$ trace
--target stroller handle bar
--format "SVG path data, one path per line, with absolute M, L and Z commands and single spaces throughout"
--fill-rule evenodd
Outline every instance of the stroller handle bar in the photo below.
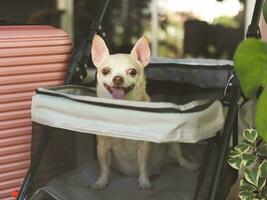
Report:
M 65 80 L 65 84 L 71 84 L 76 83 L 82 80 L 87 74 L 87 64 L 90 60 L 91 52 L 92 41 L 94 37 L 97 33 L 101 34 L 102 30 L 101 24 L 108 5 L 110 0 L 102 0 L 101 2 L 100 9 L 99 9 L 97 14 L 90 27 L 90 31 L 89 35 L 85 41 L 83 41 L 81 46 L 76 50 L 74 52 L 72 55 L 69 65 L 67 74 Z M 105 37 L 104 33 L 103 35 L 102 33 L 102 37 Z
M 248 29 L 246 35 L 247 38 L 256 38 L 260 39 L 261 38 L 261 34 L 259 26 L 259 23 L 262 9 L 264 1 L 265 0 L 256 0 L 256 2 L 255 4 L 252 18 L 251 23 L 248 27 Z

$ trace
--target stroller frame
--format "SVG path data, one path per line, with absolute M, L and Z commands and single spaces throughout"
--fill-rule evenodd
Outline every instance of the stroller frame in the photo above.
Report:
M 214 168 L 212 179 L 208 192 L 209 192 L 208 200 L 216 200 L 220 199 L 219 192 L 219 187 L 222 183 L 224 174 L 227 167 L 227 162 L 228 148 L 231 137 L 232 137 L 233 146 L 238 145 L 238 102 L 241 95 L 241 89 L 237 77 L 233 74 L 230 91 L 229 109 L 226 118 L 222 132 L 215 137 L 208 140 L 208 144 L 205 150 L 204 157 L 202 162 L 194 196 L 194 200 L 197 200 L 201 187 L 201 185 L 207 173 L 207 167 L 204 165 L 210 160 L 210 153 L 213 147 L 213 143 L 217 143 L 219 146 L 219 155 L 216 159 L 216 165 Z M 65 84 L 78 84 L 87 74 L 86 70 L 87 68 L 87 64 L 90 59 L 90 54 L 92 42 L 94 35 L 98 33 L 105 38 L 105 34 L 102 30 L 101 23 L 110 0 L 102 0 L 100 8 L 96 17 L 91 25 L 89 37 L 82 43 L 81 47 L 74 52 L 71 59 L 67 75 L 65 79 Z M 50 133 L 48 130 L 47 134 L 44 134 L 40 140 L 37 151 L 32 156 L 31 163 L 21 187 L 18 195 L 17 200 L 23 200 L 27 199 L 27 193 L 30 187 L 31 182 L 37 170 L 46 146 L 50 138 Z M 262 7 L 264 0 L 256 0 L 252 21 L 248 29 L 246 36 L 247 37 L 261 38 L 260 30 L 258 25 Z M 237 179 L 237 172 L 235 172 L 234 178 Z M 51 129 L 48 126 L 47 129 Z

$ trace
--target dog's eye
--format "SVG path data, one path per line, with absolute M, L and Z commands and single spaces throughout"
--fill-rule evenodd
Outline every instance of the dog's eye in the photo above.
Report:
M 135 76 L 137 73 L 136 69 L 132 69 L 134 68 L 130 69 L 126 72 L 131 76 Z
M 111 69 L 107 67 L 102 69 L 102 73 L 104 76 L 109 74 L 111 70 Z

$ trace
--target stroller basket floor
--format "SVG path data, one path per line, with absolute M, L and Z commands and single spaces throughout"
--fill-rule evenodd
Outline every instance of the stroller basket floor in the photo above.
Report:
M 173 200 L 192 200 L 195 190 L 195 186 L 197 181 L 198 173 L 176 166 L 171 166 L 165 169 L 160 176 L 151 177 L 153 184 L 153 190 L 147 191 L 142 191 L 137 189 L 137 177 L 127 177 L 120 174 L 113 170 L 111 176 L 110 185 L 104 190 L 97 190 L 90 188 L 90 185 L 94 183 L 99 173 L 99 168 L 97 162 L 91 162 L 84 165 L 78 169 L 62 176 L 57 177 L 45 186 L 37 190 L 30 200 L 41 200 L 45 193 L 57 200 L 71 200 L 75 199 L 84 200 L 88 200 L 88 198 L 96 200 L 103 200 L 107 199 L 112 200 L 125 199 L 131 200 L 135 199 L 146 200 L 160 200 L 164 199 Z

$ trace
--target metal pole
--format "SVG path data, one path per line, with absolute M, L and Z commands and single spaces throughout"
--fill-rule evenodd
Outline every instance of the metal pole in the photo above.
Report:
M 73 30 L 74 26 L 73 21 L 74 23 L 73 17 L 74 19 L 74 0 L 57 0 L 57 5 L 59 10 L 64 10 L 63 16 L 61 18 L 61 27 L 65 32 L 69 33 L 70 37 L 71 36 L 73 40 L 74 38 L 74 34 Z
M 213 139 L 209 139 L 207 144 L 206 145 L 204 152 L 203 158 L 201 164 L 200 170 L 197 181 L 194 196 L 194 200 L 198 200 L 199 195 L 201 190 L 202 185 L 205 180 L 207 173 L 208 169 L 207 165 L 209 165 L 211 160 L 212 152 L 214 148 L 216 138 L 211 138 Z
M 223 170 L 226 164 L 227 156 L 227 151 L 228 149 L 231 136 L 233 130 L 234 122 L 236 118 L 236 114 L 238 111 L 238 101 L 240 97 L 241 93 L 237 78 L 235 77 L 233 81 L 233 88 L 231 98 L 230 105 L 223 130 L 222 138 L 221 136 L 222 141 L 219 153 L 219 156 L 217 160 L 217 169 L 215 173 L 214 179 L 211 190 L 210 200 L 218 200 L 217 196 L 218 194 L 219 187 L 220 187 Z
M 152 57 L 157 57 L 158 55 L 158 15 L 157 0 L 152 0 L 151 3 L 151 35 L 152 51 Z
M 50 130 L 51 132 L 50 128 L 47 127 L 47 131 L 44 133 L 43 134 L 40 140 L 40 142 L 38 146 L 38 148 L 32 157 L 32 161 L 29 169 L 20 189 L 19 194 L 17 200 L 25 200 L 25 198 L 27 195 L 27 193 L 32 182 L 34 176 L 38 168 L 39 164 L 41 160 L 46 147 L 49 141 L 50 135 L 51 135 Z
M 99 32 L 101 29 L 101 23 L 105 13 L 110 0 L 102 0 L 101 3 L 100 8 L 95 18 L 90 27 L 90 32 L 88 37 L 82 44 L 79 48 L 75 50 L 71 58 L 67 74 L 65 80 L 65 84 L 72 84 L 80 81 L 86 76 L 87 72 L 86 73 L 87 67 L 87 63 L 89 62 L 91 54 L 91 50 L 92 42 L 93 39 L 95 34 Z
M 255 4 L 252 18 L 251 23 L 248 28 L 246 36 L 248 39 L 249 37 L 256 38 L 261 38 L 261 34 L 259 26 L 259 24 L 262 8 L 264 0 L 256 0 L 256 2 Z

